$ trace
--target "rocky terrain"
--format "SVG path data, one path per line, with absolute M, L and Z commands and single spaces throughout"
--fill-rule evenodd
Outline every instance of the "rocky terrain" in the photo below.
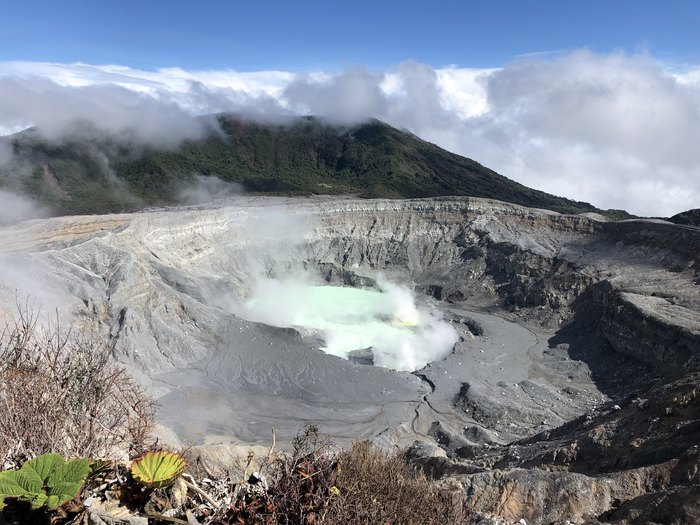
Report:
M 0 303 L 8 313 L 29 295 L 45 308 L 99 330 L 112 344 L 114 356 L 158 396 L 164 439 L 219 448 L 222 457 L 238 444 L 267 445 L 272 425 L 282 449 L 303 422 L 317 422 L 341 444 L 361 435 L 384 447 L 408 447 L 414 462 L 433 478 L 454 487 L 467 511 L 513 523 L 523 518 L 528 523 L 698 523 L 700 512 L 698 480 L 700 299 L 698 269 L 700 229 L 657 221 L 608 222 L 598 214 L 566 215 L 488 200 L 450 197 L 412 200 L 284 199 L 237 198 L 208 205 L 117 215 L 66 217 L 26 222 L 0 230 L 1 272 Z M 323 353 L 321 337 L 301 327 L 278 328 L 248 321 L 231 313 L 230 305 L 249 296 L 259 275 L 281 279 L 296 275 L 333 285 L 373 287 L 380 275 L 411 286 L 424 304 L 442 311 L 461 336 L 449 357 L 412 372 L 368 366 Z

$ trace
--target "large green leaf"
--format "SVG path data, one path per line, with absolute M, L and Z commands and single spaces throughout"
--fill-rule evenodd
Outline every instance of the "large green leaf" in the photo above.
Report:
M 49 509 L 53 509 L 76 497 L 90 472 L 90 467 L 91 461 L 88 457 L 84 459 L 72 459 L 57 468 L 50 476 L 47 484 L 49 498 L 46 504 Z
M 148 452 L 134 462 L 131 469 L 133 477 L 139 482 L 149 488 L 160 488 L 170 485 L 184 470 L 186 466 L 185 460 L 177 454 L 162 451 L 157 453 Z
M 47 501 L 48 497 L 44 492 L 34 495 L 31 499 L 29 494 L 24 496 L 20 497 L 20 499 L 31 502 L 31 508 L 37 509 L 43 505 Z
M 73 459 L 65 462 L 59 454 L 45 454 L 25 463 L 19 471 L 12 471 L 0 472 L 0 510 L 4 505 L 5 497 L 18 497 L 22 500 L 30 502 L 33 509 L 46 505 L 51 510 L 76 497 L 84 483 L 90 471 L 91 459 Z
M 62 483 L 78 483 L 82 484 L 90 472 L 90 465 L 91 461 L 88 457 L 84 459 L 73 459 L 69 460 L 64 464 L 57 468 L 49 477 L 47 485 L 50 487 Z
M 60 497 L 56 495 L 48 495 L 45 503 L 47 508 L 51 509 L 55 509 L 59 506 L 66 501 L 68 501 L 73 498 L 70 498 L 67 499 L 62 502 L 60 501 Z M 34 507 L 37 508 L 39 507 Z
M 34 493 L 41 492 L 44 485 L 43 481 L 36 472 L 30 468 L 26 468 L 23 466 L 21 470 L 17 471 L 15 478 L 18 484 L 24 488 L 27 492 Z
M 15 496 L 19 496 L 24 494 L 27 492 L 16 480 L 16 476 L 3 476 L 9 474 L 16 474 L 16 471 L 9 471 L 0 473 L 0 494 Z
M 5 498 L 13 496 L 15 497 L 27 494 L 27 490 L 19 484 L 17 477 L 18 471 L 7 471 L 3 472 L 0 472 L 0 510 L 4 507 L 5 503 L 4 502 Z
M 0 509 L 4 507 L 4 502 L 6 497 L 19 497 L 26 501 L 34 501 L 39 494 L 43 494 L 43 482 L 33 465 L 29 465 L 27 461 L 19 471 L 6 471 L 0 473 Z
M 78 494 L 83 485 L 82 479 L 80 482 L 67 483 L 60 483 L 54 486 L 50 487 L 48 492 L 49 500 L 47 504 L 48 508 L 51 509 L 55 508 L 60 505 L 75 498 Z M 55 498 L 56 503 L 53 503 Z
M 44 454 L 28 461 L 22 466 L 21 471 L 26 471 L 35 472 L 40 480 L 40 488 L 46 485 L 51 474 L 60 466 L 64 464 L 64 460 L 62 456 L 58 454 Z

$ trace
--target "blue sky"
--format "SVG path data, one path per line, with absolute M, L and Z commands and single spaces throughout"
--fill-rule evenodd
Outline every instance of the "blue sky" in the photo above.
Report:
M 667 216 L 700 206 L 700 35 L 700 1 L 589 0 L 585 1 L 356 1 L 352 2 L 212 1 L 187 2 L 175 1 L 0 1 L 0 136 L 35 125 L 49 139 L 62 141 L 76 120 L 89 121 L 105 133 L 130 131 L 157 147 L 177 145 L 182 138 L 196 138 L 203 133 L 199 115 L 232 110 L 253 119 L 273 120 L 282 115 L 320 115 L 337 124 L 353 124 L 373 116 L 447 149 L 471 158 L 527 186 L 606 208 L 616 208 L 647 216 Z M 0 164 L 11 154 L 0 149 Z
M 176 66 L 188 69 L 235 69 L 241 71 L 276 70 L 295 71 L 335 70 L 348 63 L 360 63 L 370 67 L 386 67 L 409 58 L 439 68 L 453 63 L 461 67 L 494 68 L 521 54 L 564 51 L 585 47 L 597 52 L 649 50 L 656 58 L 681 63 L 700 63 L 699 30 L 700 2 L 676 0 L 662 1 L 598 0 L 578 1 L 381 1 L 358 0 L 351 2 L 317 1 L 120 1 L 11 1 L 0 2 L 0 60 L 15 60 L 122 65 L 147 70 Z

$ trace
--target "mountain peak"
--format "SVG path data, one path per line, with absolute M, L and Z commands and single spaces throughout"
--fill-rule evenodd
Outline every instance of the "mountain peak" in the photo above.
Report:
M 37 134 L 27 131 L 9 137 L 14 154 L 13 161 L 0 168 L 0 187 L 15 186 L 57 214 L 96 213 L 180 203 L 183 191 L 195 188 L 204 177 L 215 177 L 226 183 L 235 183 L 250 193 L 272 195 L 355 194 L 365 198 L 412 198 L 450 196 L 481 197 L 565 213 L 600 212 L 591 204 L 559 197 L 526 187 L 501 175 L 471 159 L 454 154 L 421 139 L 408 130 L 399 130 L 374 118 L 354 125 L 334 125 L 317 116 L 268 118 L 264 123 L 232 113 L 215 115 L 220 127 L 220 132 L 211 131 L 204 139 L 184 141 L 173 150 L 162 150 L 113 137 L 79 138 L 59 144 L 39 140 Z M 52 174 L 50 186 L 43 178 L 48 169 Z M 21 164 L 24 176 L 19 179 L 15 176 Z

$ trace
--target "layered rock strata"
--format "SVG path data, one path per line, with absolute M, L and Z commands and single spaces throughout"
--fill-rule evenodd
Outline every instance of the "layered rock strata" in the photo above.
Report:
M 417 459 L 431 475 L 459 486 L 467 509 L 546 524 L 554 520 L 617 519 L 652 493 L 694 491 L 696 475 L 678 473 L 677 464 L 691 474 L 696 456 L 685 449 L 698 437 L 694 369 L 698 361 L 700 318 L 697 266 L 700 249 L 700 230 L 656 221 L 606 222 L 599 216 L 569 216 L 481 199 L 451 198 L 399 201 L 264 201 L 242 198 L 216 205 L 110 216 L 68 217 L 26 222 L 0 231 L 3 271 L 0 299 L 7 312 L 28 295 L 100 331 L 110 341 L 114 354 L 160 397 L 162 421 L 186 441 L 267 443 L 273 425 L 282 443 L 305 421 L 318 422 L 340 442 L 359 434 L 374 438 L 383 447 L 416 445 L 434 451 Z M 228 306 L 249 296 L 259 275 L 283 277 L 301 272 L 333 285 L 373 287 L 380 274 L 412 287 L 443 312 L 462 336 L 449 357 L 413 373 L 392 371 L 323 354 L 321 337 L 299 327 L 275 328 L 234 316 Z M 670 392 L 683 402 L 682 410 L 664 396 Z M 664 407 L 649 403 L 660 395 Z

